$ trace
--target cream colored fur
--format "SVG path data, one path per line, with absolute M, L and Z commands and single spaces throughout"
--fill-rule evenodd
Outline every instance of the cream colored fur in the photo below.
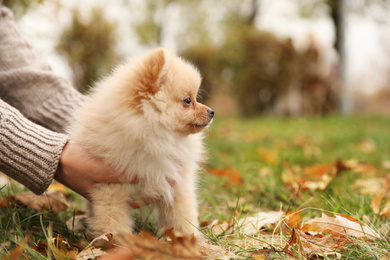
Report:
M 188 235 L 197 233 L 198 219 L 196 189 L 196 174 L 199 169 L 199 164 L 203 159 L 202 131 L 211 121 L 210 108 L 196 102 L 196 96 L 201 80 L 199 73 L 194 67 L 171 52 L 163 49 L 157 49 L 145 55 L 134 58 L 119 67 L 108 77 L 98 84 L 91 95 L 91 101 L 76 113 L 76 120 L 70 132 L 71 139 L 84 145 L 96 156 L 103 158 L 106 163 L 114 167 L 120 172 L 124 172 L 127 180 L 139 179 L 139 183 L 134 184 L 139 197 L 163 197 L 156 205 L 161 226 L 172 227 L 177 234 Z M 132 210 L 128 204 L 131 196 L 125 186 L 120 184 L 100 184 L 95 186 L 91 192 L 92 201 L 90 205 L 89 230 L 94 237 L 105 232 L 118 232 L 117 242 L 125 243 L 126 236 L 132 233 L 133 223 L 131 216 Z M 167 179 L 173 180 L 176 184 L 172 188 Z M 191 98 L 191 106 L 183 101 Z

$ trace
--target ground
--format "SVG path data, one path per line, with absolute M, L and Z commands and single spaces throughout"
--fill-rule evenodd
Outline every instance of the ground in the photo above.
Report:
M 207 132 L 206 145 L 208 152 L 208 160 L 204 165 L 199 184 L 200 218 L 202 229 L 210 244 L 218 245 L 241 257 L 270 257 L 274 259 L 290 257 L 309 258 L 309 244 L 314 241 L 331 249 L 343 259 L 382 259 L 390 248 L 389 220 L 390 212 L 386 212 L 386 204 L 390 199 L 390 118 L 370 116 L 329 116 L 309 118 L 255 117 L 248 118 L 234 117 L 216 118 Z M 18 249 L 18 245 L 25 239 L 24 257 L 39 259 L 48 259 L 50 250 L 55 251 L 46 245 L 41 253 L 37 252 L 37 245 L 44 245 L 50 236 L 68 240 L 70 245 L 62 250 L 76 255 L 89 243 L 81 233 L 67 228 L 64 222 L 78 213 L 79 199 L 74 194 L 67 192 L 67 202 L 72 206 L 55 214 L 49 210 L 41 212 L 17 203 L 4 203 L 4 197 L 22 191 L 18 185 L 6 185 L 1 189 L 3 206 L 0 210 L 0 232 L 0 251 L 8 257 Z M 349 233 L 336 235 L 334 230 L 319 229 L 309 221 L 324 219 L 324 214 L 334 219 L 341 218 L 345 222 L 353 222 L 368 229 L 359 235 Z M 140 217 L 139 229 L 146 229 L 156 235 L 153 221 Z M 259 220 L 256 216 L 270 216 L 280 212 L 280 217 L 258 228 Z M 339 243 L 337 248 L 329 244 L 331 240 Z M 307 235 L 316 228 L 317 236 Z M 369 237 L 372 230 L 377 237 Z M 52 247 L 60 247 L 58 242 Z

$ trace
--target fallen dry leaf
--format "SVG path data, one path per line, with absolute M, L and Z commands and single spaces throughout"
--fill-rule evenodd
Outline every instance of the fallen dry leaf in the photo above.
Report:
M 107 252 L 103 250 L 103 248 L 108 249 L 106 248 L 111 248 L 113 244 L 113 239 L 115 234 L 111 233 L 106 233 L 97 237 L 93 240 L 91 241 L 89 245 L 80 252 L 74 259 L 75 260 L 85 260 L 94 259 L 102 256 L 107 255 Z
M 380 211 L 380 209 L 381 203 L 383 199 L 388 194 L 380 194 L 374 198 L 371 203 L 371 208 L 373 209 L 374 213 L 378 214 Z
M 342 163 L 343 167 L 350 170 L 355 173 L 369 175 L 369 176 L 376 175 L 378 171 L 378 169 L 374 165 L 362 162 L 357 161 L 359 160 L 352 159 L 351 160 L 343 161 Z
M 252 216 L 244 218 L 242 218 L 238 221 L 239 231 L 240 233 L 248 235 L 253 235 L 257 233 L 262 229 L 264 228 L 268 228 L 280 222 L 285 215 L 285 213 L 281 211 L 272 211 L 268 212 L 260 212 Z
M 65 196 L 62 192 L 58 191 L 48 191 L 42 195 L 37 195 L 31 192 L 25 192 L 16 194 L 12 196 L 5 196 L 0 202 L 0 207 L 6 207 L 12 205 L 16 203 L 20 203 L 28 207 L 36 210 L 40 212 L 44 211 L 51 210 L 56 213 L 57 212 L 65 210 L 69 208 L 69 205 L 66 200 Z
M 275 249 L 273 248 L 262 248 L 264 249 L 259 249 L 254 252 L 251 253 L 251 255 L 252 259 L 257 260 L 263 260 L 270 259 L 270 255 L 271 256 L 276 253 Z
M 307 259 L 341 259 L 341 254 L 335 251 L 342 250 L 345 243 L 344 241 L 336 240 L 331 236 L 323 236 L 317 237 L 309 235 L 297 229 L 293 229 L 291 235 L 290 239 L 287 243 L 283 250 L 285 252 L 292 256 Z
M 228 169 L 213 169 L 209 170 L 209 173 L 216 176 L 221 177 L 228 177 L 228 183 L 229 185 L 240 186 L 244 183 L 244 181 L 241 174 L 231 166 L 228 166 Z
M 342 169 L 344 169 L 343 165 L 340 161 L 336 161 L 332 163 L 316 165 L 305 167 L 293 166 L 292 168 L 289 164 L 287 160 L 284 163 L 284 170 L 282 174 L 282 179 L 286 186 L 292 188 L 296 191 L 301 189 L 304 190 L 325 190 L 329 183 L 339 174 Z
M 291 229 L 296 228 L 300 228 L 301 226 L 300 219 L 301 221 L 301 214 L 299 210 L 297 211 L 288 211 L 285 218 L 284 217 L 284 221 L 289 228 Z
M 236 231 L 236 230 L 242 234 L 251 235 L 257 234 L 261 229 L 268 228 L 280 222 L 286 213 L 279 211 L 271 211 L 269 212 L 260 212 L 252 216 L 243 217 L 238 220 L 233 219 L 222 221 L 214 220 L 209 226 L 212 230 L 215 235 L 230 234 Z
M 132 254 L 131 250 L 130 250 L 126 248 L 121 248 L 117 249 L 114 249 L 107 252 L 108 253 L 104 255 L 99 258 L 99 260 L 133 260 L 134 258 L 133 254 Z
M 209 244 L 207 239 L 201 235 L 196 237 L 198 243 L 199 249 L 203 256 L 204 256 L 211 259 L 226 259 L 224 258 L 231 259 L 239 259 L 242 257 L 237 256 L 231 252 L 220 246 L 214 245 Z
M 382 216 L 384 216 L 390 218 L 390 201 L 387 201 L 384 206 L 380 214 Z
M 383 258 L 379 259 L 382 260 L 388 260 L 389 258 L 389 252 L 386 252 L 386 253 Z
M 353 183 L 353 188 L 359 190 L 360 192 L 368 194 L 377 196 L 377 195 L 386 193 L 390 192 L 390 175 L 374 178 L 368 178 L 360 179 L 356 180 L 354 184 Z
M 95 259 L 98 257 L 103 260 L 119 259 L 155 259 L 159 260 L 172 259 L 183 259 L 200 260 L 205 255 L 209 257 L 219 258 L 225 256 L 236 257 L 235 255 L 227 251 L 221 247 L 208 244 L 206 238 L 192 236 L 188 237 L 181 237 L 175 236 L 171 229 L 165 231 L 165 236 L 168 241 L 161 241 L 148 232 L 142 232 L 135 236 L 128 237 L 125 247 L 114 247 L 106 252 L 100 247 L 103 241 L 106 248 L 110 248 L 112 244 L 113 239 L 115 239 L 115 234 L 109 233 L 101 235 L 95 239 L 81 252 L 77 256 L 74 260 L 80 260 Z M 96 247 L 98 243 L 100 246 Z
M 33 247 L 31 248 L 38 252 L 44 255 L 47 255 L 48 250 L 50 250 L 50 248 L 55 248 L 57 249 L 51 251 L 54 255 L 56 259 L 71 258 L 73 259 L 77 254 L 77 249 L 72 246 L 67 240 L 60 238 L 52 238 L 47 241 L 43 243 Z
M 270 165 L 277 165 L 279 156 L 278 153 L 279 153 L 278 149 L 275 149 L 267 150 L 263 148 L 258 148 L 257 153 L 258 151 L 258 154 L 262 159 L 265 162 Z
M 351 236 L 362 239 L 367 239 L 365 238 L 374 239 L 379 239 L 380 235 L 370 228 L 356 219 L 347 215 L 337 214 L 333 216 L 329 216 L 323 213 L 322 216 L 310 220 L 306 222 L 303 226 L 301 230 L 304 232 L 308 233 L 312 232 L 316 233 L 321 234 L 329 233 L 337 237 L 342 236 L 346 237 Z
M 187 258 L 188 259 L 203 259 L 202 253 L 201 253 L 199 249 L 199 245 L 195 236 L 183 237 L 179 237 L 177 236 L 173 233 L 172 229 L 168 229 L 167 231 L 166 229 L 166 235 L 172 240 L 171 244 L 174 254 L 175 257 L 183 259 Z
M 373 208 L 374 213 L 378 214 L 381 216 L 389 217 L 390 219 L 390 194 L 380 194 L 372 200 L 371 205 L 372 210 Z M 382 206 L 382 211 L 381 209 Z
M 135 258 L 140 259 L 203 259 L 202 255 L 199 250 L 197 244 L 195 237 L 177 237 L 172 234 L 168 232 L 168 236 L 172 239 L 172 243 L 160 241 L 156 238 L 150 233 L 146 232 L 142 232 L 136 236 L 130 236 L 128 241 L 127 246 L 133 254 Z
M 106 252 L 101 248 L 97 248 L 93 246 L 90 247 L 88 247 L 81 251 L 74 259 L 75 260 L 88 260 L 95 259 L 98 257 L 99 257 L 109 254 Z
M 3 255 L 2 260 L 17 260 L 21 259 L 23 253 L 28 240 L 28 236 L 27 236 L 23 239 L 22 243 L 15 248 L 10 252 L 10 256 L 9 258 L 4 256 Z
M 209 226 L 211 229 L 213 233 L 213 234 L 218 236 L 224 234 L 229 234 L 233 232 L 233 228 L 234 222 L 233 220 L 228 220 L 222 221 L 214 220 Z

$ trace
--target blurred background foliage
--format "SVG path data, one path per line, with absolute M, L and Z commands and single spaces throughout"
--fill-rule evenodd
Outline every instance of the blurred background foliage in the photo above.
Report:
M 27 11 L 32 9 L 38 5 L 43 3 L 45 1 L 43 0 L 17 0 L 19 1 L 13 0 L 0 0 L 0 3 L 2 3 L 6 6 L 10 8 L 13 12 L 15 17 L 18 18 L 19 18 L 24 15 Z
M 140 9 L 134 1 L 119 1 L 123 7 L 138 13 L 139 19 L 131 25 L 140 45 L 149 48 L 163 45 L 168 25 L 164 19 L 173 5 L 179 6 L 184 14 L 185 20 L 179 21 L 185 28 L 176 38 L 179 53 L 198 67 L 203 77 L 200 94 L 203 102 L 221 106 L 228 105 L 236 112 L 246 115 L 269 113 L 294 116 L 307 115 L 321 115 L 338 112 L 340 108 L 342 84 L 340 72 L 340 64 L 333 64 L 332 68 L 324 70 L 323 63 L 324 54 L 313 36 L 308 35 L 308 47 L 304 50 L 297 50 L 291 39 L 279 38 L 271 32 L 259 30 L 255 25 L 255 19 L 259 12 L 259 0 L 234 1 L 224 2 L 204 0 L 200 1 L 190 0 L 181 1 L 167 0 L 151 1 L 144 1 Z M 78 9 L 71 9 L 71 21 L 60 34 L 56 48 L 57 52 L 65 58 L 73 72 L 73 82 L 80 91 L 86 92 L 94 82 L 109 72 L 115 64 L 123 60 L 117 50 L 118 38 L 117 24 L 105 16 L 104 8 L 97 6 L 90 10 L 88 17 L 83 16 Z M 310 1 L 298 0 L 301 17 L 309 17 L 316 14 L 319 8 L 327 10 L 327 14 L 334 23 L 336 37 L 334 49 L 340 53 L 339 31 L 341 27 L 338 10 L 339 0 L 316 0 Z M 224 16 L 218 28 L 218 35 L 213 35 L 205 18 L 210 6 L 219 9 Z M 23 1 L 2 0 L 8 6 L 19 16 L 45 0 Z M 364 7 L 369 4 L 386 2 L 388 0 L 366 0 L 354 5 L 355 9 L 364 12 Z M 389 95 L 390 90 L 384 90 L 380 97 Z
M 66 59 L 73 72 L 73 81 L 75 86 L 82 92 L 87 92 L 96 80 L 109 72 L 118 61 L 118 58 L 115 49 L 117 42 L 117 36 L 115 32 L 116 24 L 105 19 L 103 9 L 99 8 L 95 8 L 91 10 L 91 14 L 89 19 L 83 19 L 78 9 L 73 11 L 70 25 L 62 31 L 59 41 L 56 47 L 59 54 L 63 55 Z

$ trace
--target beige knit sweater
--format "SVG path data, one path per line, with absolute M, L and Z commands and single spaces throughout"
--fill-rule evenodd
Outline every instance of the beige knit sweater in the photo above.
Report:
M 73 107 L 78 106 L 83 102 L 84 98 L 78 91 L 73 88 L 69 81 L 56 75 L 51 69 L 49 65 L 39 60 L 36 56 L 31 46 L 23 39 L 19 33 L 11 12 L 0 4 L 0 171 L 6 174 L 24 185 L 35 193 L 40 194 L 44 192 L 52 181 L 57 168 L 63 147 L 68 139 L 66 135 L 61 134 L 72 119 L 72 114 Z

